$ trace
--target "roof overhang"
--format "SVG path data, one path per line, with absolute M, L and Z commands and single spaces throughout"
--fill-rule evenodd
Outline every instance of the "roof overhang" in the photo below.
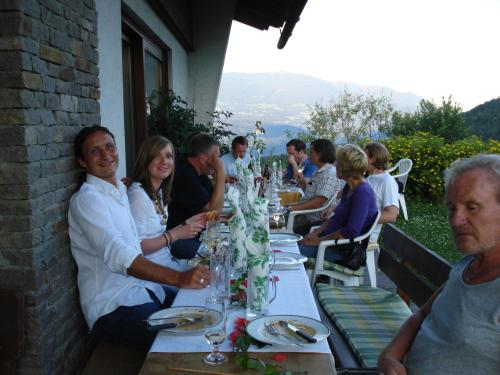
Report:
M 281 34 L 277 46 L 280 50 L 284 47 L 289 39 L 296 24 L 299 20 L 302 12 L 308 0 L 238 0 L 233 19 L 237 21 L 261 30 L 266 30 L 270 27 L 281 28 Z

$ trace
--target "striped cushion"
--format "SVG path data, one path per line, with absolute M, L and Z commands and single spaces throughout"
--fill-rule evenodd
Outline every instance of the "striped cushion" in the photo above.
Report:
M 366 286 L 352 287 L 336 287 L 325 284 L 317 284 L 318 298 L 322 306 L 341 332 L 363 367 L 376 367 L 379 354 L 385 348 L 404 322 L 411 314 L 411 310 L 396 293 L 391 293 L 381 289 Z
M 364 267 L 362 267 L 355 271 L 352 270 L 335 263 L 327 261 L 324 261 L 323 265 L 325 270 L 335 271 L 351 276 L 356 276 L 363 277 L 364 273 Z M 314 269 L 316 259 L 314 258 L 308 258 L 308 259 L 305 263 L 305 267 L 308 268 Z

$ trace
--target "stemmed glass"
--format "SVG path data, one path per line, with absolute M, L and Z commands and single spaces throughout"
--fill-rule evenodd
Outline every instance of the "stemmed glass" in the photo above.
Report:
M 224 342 L 226 335 L 226 306 L 225 299 L 221 297 L 211 296 L 205 300 L 205 307 L 209 309 L 214 310 L 220 313 L 223 319 L 218 323 L 213 321 L 213 315 L 209 314 L 206 314 L 204 322 L 204 335 L 207 341 L 207 343 L 211 345 L 211 352 L 203 358 L 204 362 L 211 365 L 217 365 L 225 362 L 229 359 L 225 354 L 219 351 L 219 346 Z
M 278 233 L 279 229 L 279 226 L 280 220 L 283 215 L 283 212 L 276 210 L 276 211 L 272 213 L 272 216 L 274 221 L 276 225 L 276 230 Z

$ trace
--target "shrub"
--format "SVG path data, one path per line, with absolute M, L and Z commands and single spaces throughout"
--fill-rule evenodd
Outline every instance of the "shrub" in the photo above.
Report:
M 407 193 L 417 195 L 434 201 L 442 199 L 444 191 L 443 178 L 443 172 L 454 160 L 470 157 L 479 153 L 500 153 L 500 141 L 496 140 L 490 140 L 485 143 L 475 136 L 467 138 L 451 143 L 446 143 L 444 139 L 440 137 L 426 133 L 417 133 L 413 135 L 404 137 L 403 136 L 387 139 L 383 141 L 390 153 L 394 163 L 403 158 L 410 158 L 413 162 L 413 167 L 409 175 L 406 191 Z

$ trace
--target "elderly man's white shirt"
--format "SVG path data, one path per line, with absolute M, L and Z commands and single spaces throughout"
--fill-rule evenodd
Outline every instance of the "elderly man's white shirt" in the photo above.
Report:
M 89 327 L 92 328 L 97 319 L 113 311 L 120 306 L 133 306 L 147 303 L 152 301 L 146 289 L 150 289 L 162 302 L 165 298 L 165 294 L 161 285 L 127 275 L 127 270 L 137 256 L 142 255 L 138 236 L 134 221 L 131 214 L 126 188 L 121 182 L 117 180 L 117 187 L 95 176 L 88 175 L 87 180 L 71 198 L 68 216 L 71 245 L 71 250 L 78 267 L 78 284 L 82 309 Z
M 221 156 L 221 160 L 223 161 L 224 167 L 225 172 L 226 176 L 237 176 L 237 171 L 236 164 L 237 158 L 235 158 L 231 151 L 228 153 Z M 242 161 L 242 165 L 247 168 L 248 168 L 249 165 L 251 160 L 249 154 L 245 154 L 245 156 L 241 159 Z

